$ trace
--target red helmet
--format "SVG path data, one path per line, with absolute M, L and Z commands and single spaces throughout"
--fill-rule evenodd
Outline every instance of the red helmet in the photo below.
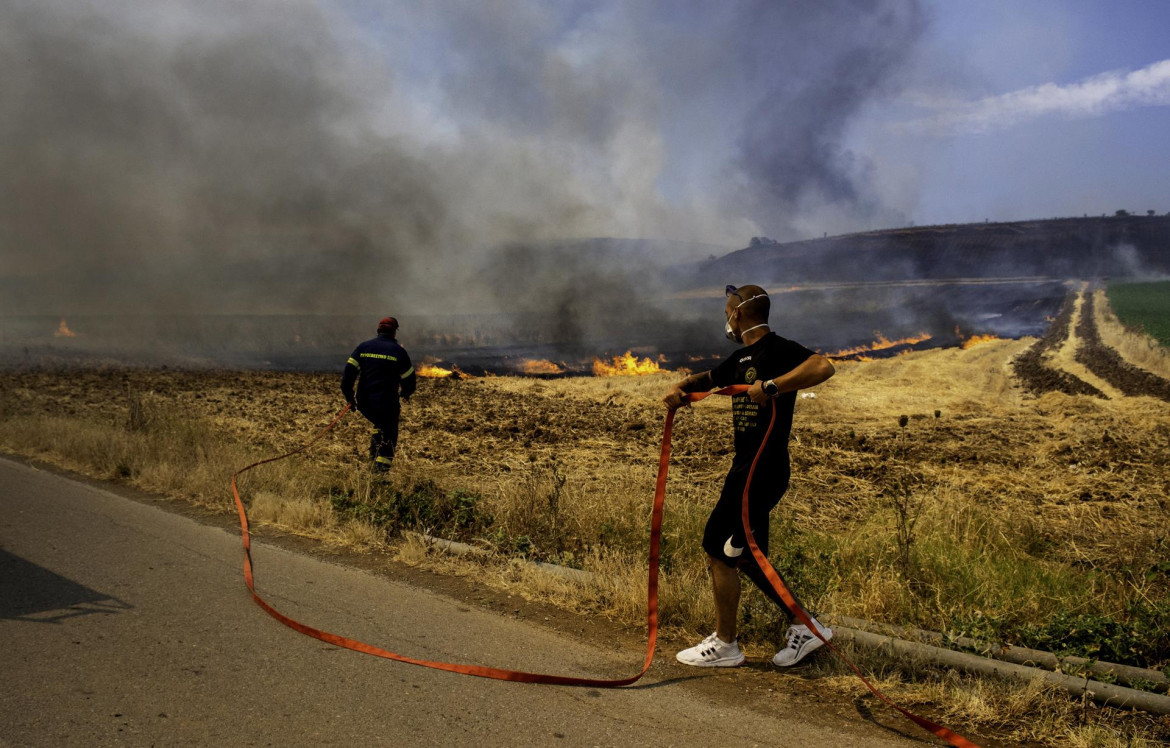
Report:
M 395 317 L 385 317 L 378 322 L 377 331 L 379 334 L 386 333 L 393 333 L 397 331 L 400 325 Z

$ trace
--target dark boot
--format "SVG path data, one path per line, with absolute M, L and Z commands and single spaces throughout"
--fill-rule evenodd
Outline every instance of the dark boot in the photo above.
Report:
M 393 432 L 379 428 L 371 441 L 371 458 L 373 462 L 373 470 L 377 473 L 385 473 L 389 471 L 393 460 L 396 444 L 392 437 Z

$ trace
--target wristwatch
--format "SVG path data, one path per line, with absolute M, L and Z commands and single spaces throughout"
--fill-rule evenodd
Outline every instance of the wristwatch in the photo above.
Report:
M 762 389 L 765 395 L 769 397 L 776 397 L 779 393 L 778 387 L 773 380 L 765 380 L 762 384 Z

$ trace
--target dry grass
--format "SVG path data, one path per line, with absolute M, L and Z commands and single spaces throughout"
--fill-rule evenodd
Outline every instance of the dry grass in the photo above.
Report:
M 1130 622 L 1136 604 L 1167 605 L 1170 575 L 1151 574 L 1170 549 L 1166 519 L 1170 481 L 1159 456 L 1170 452 L 1170 416 L 1164 404 L 1147 398 L 1028 397 L 1014 385 L 1008 364 L 1030 341 L 994 341 L 970 348 L 914 352 L 888 360 L 840 364 L 837 376 L 797 403 L 791 491 L 773 514 L 772 559 L 809 605 L 817 610 L 986 636 L 1015 635 L 1063 616 Z M 644 614 L 646 529 L 663 414 L 659 399 L 676 374 L 634 378 L 542 380 L 503 377 L 425 381 L 404 414 L 400 453 L 390 482 L 380 483 L 362 466 L 370 428 L 360 417 L 349 417 L 308 454 L 252 471 L 242 484 L 254 518 L 355 547 L 384 546 L 405 562 L 430 565 L 576 610 L 637 624 Z M 228 511 L 227 475 L 244 463 L 298 446 L 341 405 L 335 376 L 308 374 L 111 370 L 0 374 L 0 447 Z M 730 457 L 729 401 L 716 397 L 678 414 L 663 549 L 662 620 L 669 634 L 707 633 L 713 613 L 699 537 Z M 1064 696 L 862 659 L 864 665 L 891 678 L 896 697 L 944 705 L 957 720 L 994 727 L 1003 714 L 1050 744 L 1112 745 L 1101 736 L 1135 729 L 1113 710 L 1094 710 L 1090 719 Z M 743 630 L 751 652 L 771 653 L 784 624 L 763 597 L 752 591 L 745 599 Z M 448 559 L 413 540 L 392 537 L 400 526 L 454 537 L 496 552 L 480 559 Z M 596 572 L 597 582 L 583 586 L 535 572 L 516 557 L 545 559 Z M 818 672 L 846 691 L 855 685 L 828 664 Z
M 1170 380 L 1170 350 L 1161 345 L 1152 337 L 1127 327 L 1120 322 L 1110 307 L 1107 294 L 1104 290 L 1098 290 L 1093 293 L 1097 327 L 1103 343 L 1117 351 L 1128 363 Z

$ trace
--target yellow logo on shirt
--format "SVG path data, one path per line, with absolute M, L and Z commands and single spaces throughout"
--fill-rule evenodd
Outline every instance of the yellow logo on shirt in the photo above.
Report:
M 750 384 L 754 383 L 757 378 L 757 371 L 754 367 L 750 367 L 745 373 L 745 382 L 750 385 Z

